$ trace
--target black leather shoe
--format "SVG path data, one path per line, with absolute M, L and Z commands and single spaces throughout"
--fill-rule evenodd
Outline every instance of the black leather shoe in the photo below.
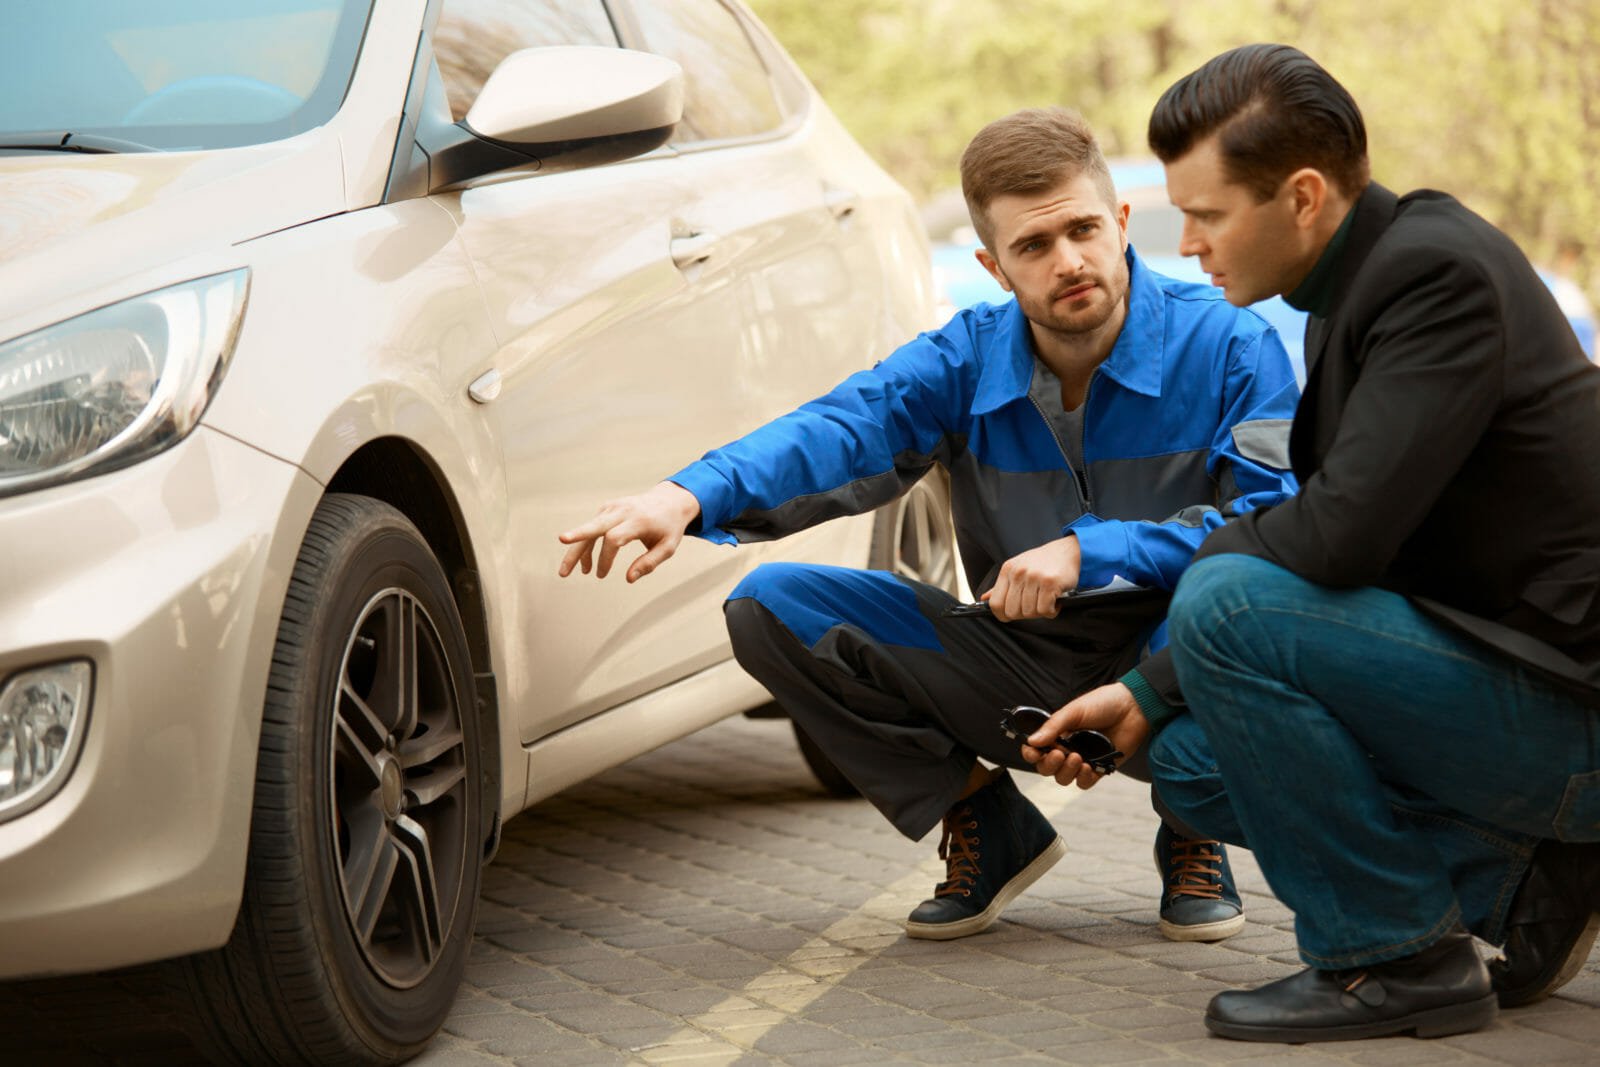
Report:
M 975 934 L 993 925 L 1006 905 L 1065 855 L 1065 845 L 1047 819 L 1019 790 L 1005 770 L 997 768 L 989 783 L 951 807 L 945 816 L 939 854 L 947 863 L 947 879 L 936 887 L 934 896 L 918 905 L 904 923 L 908 935 L 914 938 L 945 940 Z
M 1502 958 L 1489 963 L 1491 977 L 1501 1007 L 1511 1008 L 1541 1000 L 1571 980 L 1583 968 L 1600 928 L 1600 844 L 1571 844 L 1551 840 L 1539 843 L 1528 872 L 1513 901 L 1508 919 L 1508 932 Z
M 1210 1001 L 1205 1020 L 1208 1030 L 1233 1039 L 1295 1043 L 1358 1039 L 1413 1032 L 1419 1037 L 1436 1037 L 1476 1030 L 1496 1018 L 1497 1004 L 1487 971 L 1470 935 L 1459 925 L 1434 944 L 1412 956 L 1365 968 L 1337 971 L 1310 969 L 1253 990 L 1220 993 Z

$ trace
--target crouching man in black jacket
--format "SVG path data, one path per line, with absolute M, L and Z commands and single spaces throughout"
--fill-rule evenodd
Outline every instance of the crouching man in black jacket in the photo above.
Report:
M 1137 706 L 1075 702 L 1058 711 L 1022 753 L 1043 772 L 1087 787 L 1097 777 L 1076 757 L 1039 747 L 1080 726 L 1101 728 L 1127 753 L 1146 743 L 1160 799 L 1200 833 L 1251 847 L 1276 894 L 1294 911 L 1303 972 L 1260 988 L 1215 996 L 1205 1016 L 1209 1029 L 1232 1038 L 1300 1042 L 1413 1032 L 1426 1037 L 1477 1029 L 1505 1008 L 1545 997 L 1582 968 L 1600 923 L 1600 482 L 1600 370 L 1589 364 L 1557 305 L 1511 240 L 1447 195 L 1425 190 L 1400 197 L 1369 180 L 1363 121 L 1351 96 L 1314 61 L 1288 46 L 1252 45 L 1220 55 L 1169 88 L 1150 119 L 1149 144 L 1166 165 L 1169 195 L 1186 216 L 1183 246 L 1239 306 L 1279 293 L 1307 312 L 1307 383 L 1291 430 L 1291 458 L 1299 494 L 1230 522 L 1206 539 L 1171 602 L 1171 666 L 1180 685 L 1136 691 Z M 1486 969 L 1468 931 L 1505 949 Z

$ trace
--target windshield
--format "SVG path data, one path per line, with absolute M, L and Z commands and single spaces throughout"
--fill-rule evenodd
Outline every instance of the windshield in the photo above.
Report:
M 84 142 L 172 150 L 220 148 L 264 142 L 291 136 L 327 122 L 341 105 L 352 74 L 372 0 L 52 0 L 4 4 L 0 17 L 0 143 L 59 145 L 66 134 L 84 138 Z

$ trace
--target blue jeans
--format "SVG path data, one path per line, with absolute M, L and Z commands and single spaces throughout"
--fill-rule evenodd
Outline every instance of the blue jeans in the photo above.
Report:
M 1191 566 L 1177 589 L 1168 620 L 1173 654 L 1189 710 L 1158 733 L 1150 748 L 1150 768 L 1163 803 L 1199 832 L 1250 848 L 1277 897 L 1294 911 L 1301 958 L 1312 967 L 1335 969 L 1364 966 L 1416 953 L 1461 919 L 1476 935 L 1500 944 L 1507 911 L 1539 838 L 1600 841 L 1600 720 L 1593 703 L 1422 614 L 1402 596 L 1376 588 L 1340 590 L 1319 586 L 1258 558 L 1222 554 Z

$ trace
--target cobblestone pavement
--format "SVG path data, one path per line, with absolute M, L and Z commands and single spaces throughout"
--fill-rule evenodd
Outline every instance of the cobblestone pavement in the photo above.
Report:
M 437 1043 L 417 1062 L 431 1067 L 631 1063 L 679 1065 L 1078 1062 L 1092 1064 L 1278 1062 L 1371 1064 L 1600 1062 L 1600 953 L 1555 999 L 1510 1013 L 1480 1033 L 1429 1041 L 1403 1038 L 1303 1047 L 1234 1042 L 1207 1036 L 1200 1014 L 1215 991 L 1259 983 L 1297 971 L 1290 913 L 1274 899 L 1247 853 L 1233 856 L 1250 920 L 1241 934 L 1215 945 L 1169 943 L 1156 930 L 1159 883 L 1150 855 L 1155 825 L 1145 786 L 1114 778 L 1084 794 L 1026 774 L 1017 780 L 1064 833 L 1069 855 L 1017 901 L 991 931 L 953 942 L 910 941 L 898 922 L 943 877 L 932 839 L 908 843 L 864 802 L 824 796 L 800 760 L 786 721 L 736 719 L 722 723 L 540 804 L 512 822 L 488 877 L 468 984 Z
M 1216 945 L 1168 943 L 1155 927 L 1159 887 L 1150 852 L 1155 823 L 1143 785 L 1115 777 L 1086 794 L 1025 774 L 1018 782 L 1062 830 L 1069 854 L 983 934 L 945 943 L 908 941 L 898 923 L 943 875 L 933 839 L 906 842 L 863 801 L 828 798 L 802 764 L 786 721 L 732 719 L 547 800 L 509 822 L 500 854 L 488 872 L 468 980 L 443 1032 L 415 1064 L 433 1067 L 653 1064 L 698 1067 L 726 1064 L 1223 1063 L 1453 1064 L 1458 1063 L 1600 1063 L 1600 953 L 1555 999 L 1510 1013 L 1480 1033 L 1429 1041 L 1404 1038 L 1302 1047 L 1233 1042 L 1208 1036 L 1200 1020 L 1205 1003 L 1217 990 L 1254 985 L 1297 970 L 1289 912 L 1274 900 L 1247 853 L 1232 856 L 1250 919 L 1243 933 Z M 0 1064 L 175 1064 L 195 1061 L 156 1026 L 159 999 L 130 1007 L 119 998 L 141 975 L 126 972 L 93 982 L 57 980 L 8 997 L 0 986 Z M 102 1009 L 93 1025 L 84 1022 L 90 1000 Z M 18 1015 L 34 1028 L 19 1042 Z

